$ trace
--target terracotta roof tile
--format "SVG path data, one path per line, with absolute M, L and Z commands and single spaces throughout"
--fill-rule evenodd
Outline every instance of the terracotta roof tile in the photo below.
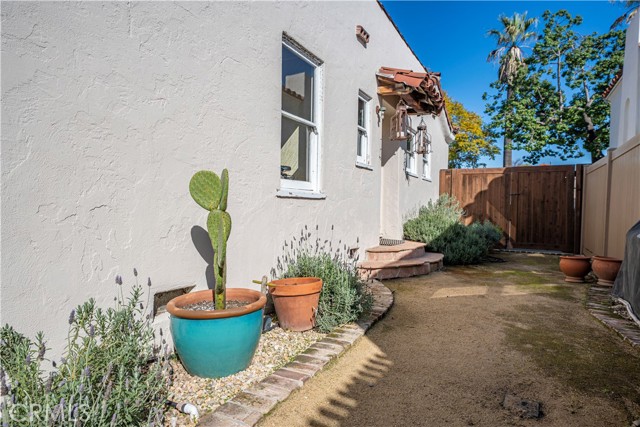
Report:
M 444 101 L 440 81 L 440 73 L 426 72 L 415 72 L 410 70 L 388 67 L 381 67 L 378 72 L 379 94 L 396 95 L 401 96 L 416 113 L 426 113 L 439 114 L 444 108 Z
M 614 77 L 609 84 L 605 90 L 602 94 L 602 97 L 605 98 L 610 94 L 614 87 L 615 87 L 622 77 L 623 70 L 620 70 Z

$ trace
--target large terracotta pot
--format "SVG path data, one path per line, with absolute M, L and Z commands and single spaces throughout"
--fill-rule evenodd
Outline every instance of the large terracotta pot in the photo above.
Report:
M 185 369 L 192 375 L 209 378 L 218 378 L 227 376 L 246 369 L 250 364 L 258 345 L 262 330 L 263 312 L 267 296 L 255 290 L 239 288 L 228 288 L 226 292 L 226 299 L 248 302 L 245 306 L 222 310 L 202 311 L 188 310 L 183 307 L 206 300 L 212 301 L 214 296 L 212 290 L 197 291 L 176 297 L 167 304 L 167 311 L 171 314 L 170 325 L 175 348 Z
M 295 331 L 305 331 L 311 329 L 315 326 L 316 317 L 322 285 L 322 279 L 315 277 L 306 277 L 302 278 L 291 278 L 275 280 L 269 284 L 269 291 L 272 297 L 280 326 L 284 329 Z
M 565 275 L 565 281 L 573 283 L 583 283 L 585 277 L 591 269 L 590 258 L 585 256 L 560 256 L 559 268 Z
M 611 285 L 614 283 L 621 266 L 622 260 L 616 258 L 597 256 L 593 257 L 592 267 L 593 271 L 598 278 L 598 284 Z

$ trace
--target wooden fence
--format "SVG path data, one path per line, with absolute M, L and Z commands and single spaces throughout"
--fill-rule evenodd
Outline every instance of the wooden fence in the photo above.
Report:
M 609 150 L 607 156 L 595 163 L 584 168 L 583 205 L 584 220 L 582 226 L 582 253 L 589 256 L 600 255 L 623 258 L 626 232 L 640 219 L 640 134 L 615 150 Z
M 577 252 L 580 247 L 580 221 L 582 166 L 544 166 L 478 169 L 456 169 L 440 170 L 440 194 L 447 193 L 456 197 L 465 211 L 465 222 L 483 221 L 487 219 L 501 227 L 504 233 L 503 245 L 508 248 L 554 250 L 566 252 Z

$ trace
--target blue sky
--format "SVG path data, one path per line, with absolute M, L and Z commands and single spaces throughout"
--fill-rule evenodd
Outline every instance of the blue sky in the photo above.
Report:
M 553 11 L 566 9 L 574 15 L 581 15 L 584 20 L 579 30 L 585 34 L 593 32 L 603 33 L 608 31 L 612 22 L 624 12 L 624 8 L 606 1 L 401 1 L 383 1 L 384 6 L 424 65 L 431 71 L 442 72 L 442 85 L 451 97 L 463 103 L 466 108 L 484 116 L 484 102 L 481 95 L 489 89 L 489 84 L 497 78 L 497 65 L 486 62 L 487 55 L 495 46 L 494 40 L 485 36 L 490 28 L 501 28 L 497 19 L 500 14 L 511 15 L 515 12 L 521 13 L 527 11 L 529 16 L 541 17 L 542 13 L 548 9 Z M 500 154 L 495 160 L 486 159 L 487 167 L 502 167 L 502 158 Z M 574 159 L 564 163 L 590 163 L 590 158 Z M 545 158 L 543 163 L 558 164 L 563 163 L 559 159 Z M 523 156 L 514 151 L 513 157 L 515 161 Z

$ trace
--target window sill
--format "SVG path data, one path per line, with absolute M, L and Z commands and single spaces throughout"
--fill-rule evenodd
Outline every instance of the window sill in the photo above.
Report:
M 358 162 L 356 162 L 355 165 L 358 168 L 366 169 L 372 171 L 373 169 L 373 167 L 369 164 Z
M 415 178 L 419 178 L 419 176 L 415 173 L 405 170 L 405 174 L 408 176 L 414 177 Z
M 425 181 L 432 182 L 432 178 L 424 177 L 421 178 Z
M 281 198 L 286 198 L 309 199 L 315 199 L 317 200 L 326 199 L 326 194 L 318 192 L 301 190 L 295 189 L 281 189 L 283 188 L 277 190 L 276 197 Z

